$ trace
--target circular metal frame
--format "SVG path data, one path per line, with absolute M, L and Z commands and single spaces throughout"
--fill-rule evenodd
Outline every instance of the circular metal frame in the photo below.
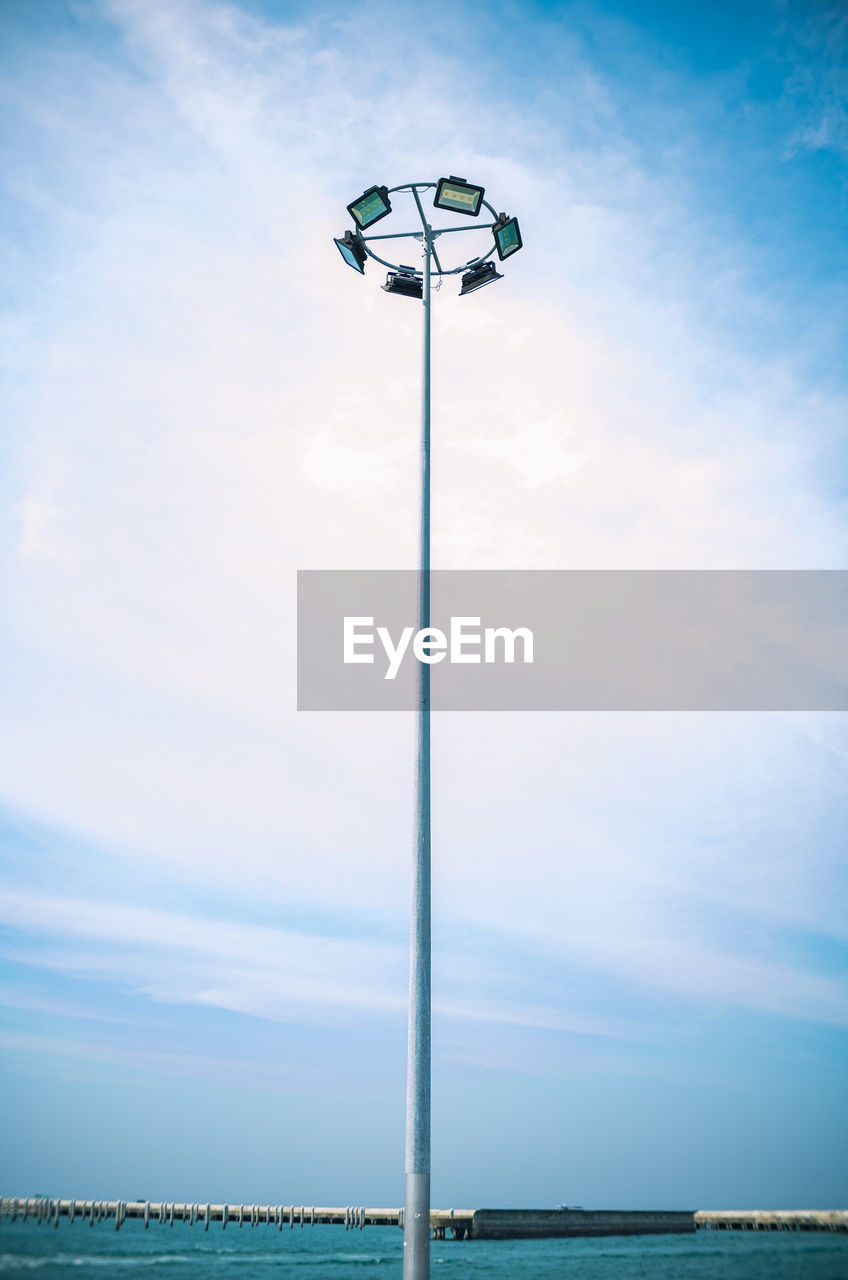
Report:
M 493 215 L 494 223 L 481 223 L 453 228 L 432 228 L 426 221 L 417 193 L 438 187 L 436 182 L 417 182 L 398 185 L 387 190 L 389 194 L 406 191 L 411 192 L 418 206 L 423 225 L 422 230 L 365 236 L 356 228 L 356 234 L 369 257 L 392 271 L 410 271 L 417 276 L 423 276 L 423 269 L 392 262 L 381 257 L 369 247 L 369 241 L 410 238 L 422 241 L 426 231 L 429 231 L 434 273 L 441 277 L 467 272 L 490 258 L 496 251 L 495 244 L 484 254 L 478 256 L 455 268 L 442 268 L 434 243 L 440 236 L 454 232 L 481 231 L 492 228 L 499 217 L 496 209 L 484 198 L 480 203 Z

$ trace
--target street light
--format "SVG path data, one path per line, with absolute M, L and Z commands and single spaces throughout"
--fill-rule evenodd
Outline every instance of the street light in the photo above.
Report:
M 515 248 L 502 252 L 496 228 L 501 225 L 495 208 L 484 199 L 484 189 L 454 176 L 434 182 L 418 182 L 392 188 L 374 186 L 347 207 L 358 228 L 335 241 L 346 261 L 364 274 L 364 258 L 359 262 L 359 249 L 389 270 L 383 290 L 423 301 L 421 436 L 420 552 L 418 582 L 418 630 L 430 628 L 430 468 L 431 276 L 434 270 L 439 278 L 462 273 L 461 297 L 503 277 L 490 259 L 497 249 L 502 259 Z M 417 678 L 417 748 L 415 802 L 415 844 L 411 901 L 407 1081 L 403 1280 L 429 1280 L 430 1208 L 430 1073 L 431 883 L 430 666 L 419 662 Z M 495 239 L 487 251 L 459 266 L 448 268 L 442 264 L 434 242 L 446 234 L 491 230 Z M 360 232 L 388 214 L 392 208 L 389 196 L 398 193 L 412 196 L 421 225 L 416 230 L 364 237 Z M 484 206 L 494 221 L 457 227 L 433 228 L 425 215 L 420 193 L 436 188 L 434 207 L 475 217 Z M 423 265 L 421 269 L 394 263 L 378 256 L 371 245 L 376 241 L 410 238 L 421 242 Z

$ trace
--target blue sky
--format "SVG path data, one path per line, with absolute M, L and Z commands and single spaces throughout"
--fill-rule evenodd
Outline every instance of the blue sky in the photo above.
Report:
M 345 205 L 368 185 L 465 173 L 520 220 L 526 245 L 496 287 L 461 301 L 447 283 L 434 305 L 434 563 L 447 568 L 846 568 L 846 18 L 841 5 L 435 4 L 427 28 L 411 4 L 278 5 L 85 0 L 2 7 L 3 447 L 0 474 L 0 850 L 5 1194 L 397 1204 L 402 1198 L 407 902 L 411 828 L 413 727 L 407 716 L 298 714 L 295 709 L 294 594 L 297 568 L 409 568 L 415 561 L 418 313 L 343 267 L 330 241 L 346 227 Z M 831 1208 L 845 1203 L 846 727 L 840 715 L 442 715 L 434 725 L 434 1204 Z

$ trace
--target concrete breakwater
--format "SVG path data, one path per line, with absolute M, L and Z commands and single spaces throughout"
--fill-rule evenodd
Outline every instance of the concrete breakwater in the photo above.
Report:
M 470 1234 L 471 1239 L 535 1239 L 565 1237 L 682 1233 L 695 1232 L 694 1211 L 588 1210 L 581 1209 L 523 1210 L 480 1209 L 473 1211 Z
M 518 1239 L 686 1233 L 702 1230 L 823 1231 L 848 1233 L 848 1210 L 740 1211 L 564 1210 L 501 1210 L 484 1209 L 472 1211 L 468 1239 Z M 440 1215 L 433 1214 L 434 1234 L 443 1234 L 446 1225 Z
M 691 1233 L 697 1230 L 743 1230 L 848 1232 L 848 1210 L 745 1211 L 532 1209 L 435 1210 L 431 1210 L 430 1225 L 434 1238 L 466 1240 L 531 1239 L 649 1234 Z M 265 1225 L 281 1230 L 316 1225 L 338 1225 L 350 1230 L 374 1226 L 403 1226 L 403 1208 L 338 1207 L 149 1201 L 58 1199 L 39 1197 L 0 1197 L 0 1220 L 34 1220 L 37 1224 L 58 1227 L 61 1221 L 91 1225 L 112 1220 L 117 1230 L 128 1220 L 171 1226 L 177 1222 L 208 1229 L 212 1223 L 226 1229 Z

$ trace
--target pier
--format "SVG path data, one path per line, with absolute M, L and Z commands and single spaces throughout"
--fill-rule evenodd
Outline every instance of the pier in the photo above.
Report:
M 848 1210 L 807 1210 L 773 1211 L 724 1210 L 720 1211 L 699 1211 L 694 1214 L 696 1229 L 707 1230 L 821 1231 L 848 1233 Z
M 529 1209 L 433 1209 L 429 1217 L 433 1239 L 478 1240 L 534 1239 L 649 1234 L 678 1234 L 706 1230 L 743 1231 L 810 1231 L 848 1233 L 848 1210 L 748 1211 Z M 279 1231 L 318 1225 L 341 1225 L 346 1230 L 362 1230 L 367 1226 L 403 1226 L 403 1208 L 329 1207 L 288 1205 L 68 1199 L 44 1197 L 1 1197 L 0 1221 L 31 1220 L 42 1226 L 58 1228 L 61 1221 L 85 1225 L 112 1222 L 117 1231 L 128 1220 L 143 1221 L 144 1226 L 184 1224 L 208 1230 L 211 1224 L 223 1229 L 265 1226 Z

